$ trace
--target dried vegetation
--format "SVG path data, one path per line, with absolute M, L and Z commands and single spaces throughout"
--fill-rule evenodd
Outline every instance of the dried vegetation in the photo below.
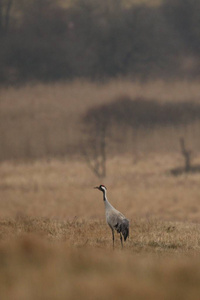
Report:
M 119 157 L 109 161 L 108 173 L 105 183 L 108 187 L 110 201 L 128 216 L 131 222 L 130 237 L 126 243 L 123 252 L 120 248 L 120 240 L 117 239 L 116 248 L 113 253 L 112 247 L 111 232 L 104 219 L 104 209 L 101 195 L 91 188 L 97 181 L 83 162 L 54 160 L 50 162 L 42 161 L 26 164 L 1 163 L 0 240 L 0 299 L 77 299 L 81 297 L 85 299 L 117 299 L 134 297 L 138 299 L 198 299 L 200 290 L 199 286 L 200 274 L 199 270 L 200 234 L 198 202 L 199 202 L 199 175 L 184 175 L 175 178 L 166 172 L 166 166 L 158 156 L 136 164 L 129 158 L 123 159 Z M 164 162 L 172 163 L 169 158 L 165 157 Z

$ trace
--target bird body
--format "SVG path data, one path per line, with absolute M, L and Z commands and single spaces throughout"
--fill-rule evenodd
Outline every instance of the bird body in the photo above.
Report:
M 123 243 L 122 236 L 123 236 L 125 242 L 129 234 L 129 220 L 120 212 L 113 207 L 108 200 L 107 197 L 106 191 L 107 191 L 106 187 L 103 185 L 98 186 L 100 187 L 94 187 L 96 188 L 103 192 L 103 198 L 105 206 L 105 210 L 106 220 L 112 231 L 113 243 L 113 249 L 114 247 L 114 230 L 118 232 L 120 234 L 120 238 L 122 247 L 123 247 Z

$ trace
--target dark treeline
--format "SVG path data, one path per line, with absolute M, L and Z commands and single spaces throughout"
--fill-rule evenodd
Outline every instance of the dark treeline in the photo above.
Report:
M 176 126 L 186 125 L 200 119 L 200 105 L 195 103 L 191 103 L 189 100 L 184 102 L 176 103 L 177 102 L 160 103 L 157 101 L 141 97 L 134 99 L 132 99 L 126 96 L 123 96 L 108 104 L 104 104 L 100 106 L 89 109 L 89 110 L 83 118 L 84 123 L 93 127 L 98 126 L 99 128 L 104 127 L 110 126 L 116 124 L 122 126 L 126 126 L 131 127 L 135 129 L 144 128 L 148 129 L 152 129 L 157 127 Z
M 78 77 L 84 77 L 92 79 L 102 79 L 124 75 L 143 78 L 156 77 L 178 77 L 182 76 L 193 77 L 199 75 L 200 49 L 200 1 L 194 0 L 164 0 L 160 6 L 153 6 L 137 5 L 125 7 L 120 0 L 75 0 L 69 7 L 61 6 L 58 0 L 0 0 L 0 82 L 21 82 L 29 80 L 48 80 L 71 79 Z

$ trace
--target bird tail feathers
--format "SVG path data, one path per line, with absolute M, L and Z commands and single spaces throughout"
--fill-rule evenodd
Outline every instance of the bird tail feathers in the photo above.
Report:
M 129 238 L 129 221 L 128 220 L 124 220 L 122 224 L 121 225 L 121 232 L 124 238 L 124 240 L 125 242 L 128 236 Z

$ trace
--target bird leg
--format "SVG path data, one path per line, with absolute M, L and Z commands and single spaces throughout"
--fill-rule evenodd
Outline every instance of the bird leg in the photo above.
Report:
M 123 250 L 123 240 L 121 232 L 120 233 L 121 246 Z
M 113 245 L 113 251 L 114 249 L 114 232 L 113 228 L 111 228 L 112 232 Z

